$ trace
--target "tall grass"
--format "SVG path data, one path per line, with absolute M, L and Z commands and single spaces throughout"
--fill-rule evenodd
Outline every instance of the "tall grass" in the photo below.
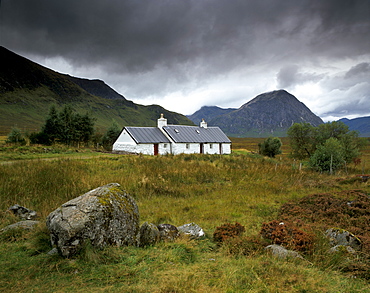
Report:
M 294 260 L 278 260 L 264 254 L 249 256 L 230 256 L 212 242 L 212 234 L 216 227 L 227 222 L 239 222 L 245 226 L 247 235 L 256 235 L 264 222 L 275 219 L 280 206 L 286 202 L 313 193 L 331 192 L 347 189 L 361 189 L 370 194 L 369 184 L 351 180 L 344 184 L 339 182 L 338 177 L 358 175 L 360 166 L 350 166 L 348 175 L 343 172 L 334 176 L 299 169 L 295 163 L 283 156 L 276 159 L 263 158 L 257 154 L 234 154 L 226 156 L 210 155 L 126 156 L 101 157 L 85 159 L 64 159 L 21 161 L 0 165 L 0 223 L 2 227 L 16 220 L 5 210 L 16 203 L 37 211 L 42 222 L 37 237 L 31 235 L 29 239 L 16 242 L 0 242 L 1 255 L 0 260 L 0 287 L 1 291 L 79 292 L 252 292 L 360 292 L 368 289 L 366 281 L 353 279 L 332 270 L 329 266 L 320 268 L 306 261 Z M 49 213 L 65 202 L 92 189 L 111 182 L 118 182 L 138 203 L 141 222 L 170 223 L 177 226 L 192 222 L 199 224 L 207 234 L 205 239 L 197 241 L 181 239 L 173 243 L 162 243 L 146 249 L 133 247 L 109 248 L 99 252 L 88 246 L 81 257 L 75 259 L 63 259 L 57 256 L 49 256 L 44 253 L 48 250 L 33 242 L 32 237 L 43 243 L 48 241 L 44 220 Z

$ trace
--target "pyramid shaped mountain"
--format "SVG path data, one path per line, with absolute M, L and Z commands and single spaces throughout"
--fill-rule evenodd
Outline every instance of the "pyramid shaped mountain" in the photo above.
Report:
M 265 93 L 259 95 L 236 110 L 230 111 L 225 114 L 214 117 L 209 121 L 209 125 L 219 126 L 227 135 L 235 137 L 257 137 L 280 136 L 285 136 L 289 127 L 295 123 L 307 122 L 315 126 L 323 123 L 322 119 L 316 115 L 293 95 L 284 90 L 278 90 Z

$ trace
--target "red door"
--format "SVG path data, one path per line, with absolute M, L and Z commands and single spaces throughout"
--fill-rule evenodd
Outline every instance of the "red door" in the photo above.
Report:
M 159 151 L 158 144 L 154 144 L 154 155 L 158 155 Z

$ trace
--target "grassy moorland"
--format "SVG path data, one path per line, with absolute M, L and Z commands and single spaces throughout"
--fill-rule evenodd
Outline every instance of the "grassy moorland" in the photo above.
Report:
M 360 164 L 348 166 L 334 175 L 320 174 L 309 170 L 288 158 L 289 148 L 284 143 L 283 154 L 275 159 L 265 158 L 249 152 L 257 150 L 258 139 L 234 139 L 232 155 L 131 156 L 96 153 L 86 150 L 60 150 L 46 159 L 43 152 L 38 153 L 32 148 L 23 148 L 24 157 L 17 156 L 19 150 L 4 147 L 0 153 L 0 222 L 0 228 L 18 220 L 5 210 L 16 203 L 37 211 L 41 221 L 39 228 L 27 233 L 19 231 L 1 235 L 0 240 L 0 292 L 341 292 L 370 292 L 368 273 L 357 274 L 358 270 L 369 268 L 369 250 L 364 250 L 357 256 L 328 254 L 326 241 L 314 223 L 308 223 L 315 236 L 315 243 L 311 249 L 303 253 L 303 259 L 277 259 L 265 252 L 258 241 L 262 223 L 278 219 L 281 207 L 286 203 L 293 203 L 309 195 L 327 193 L 339 198 L 352 200 L 353 194 L 360 191 L 368 196 L 370 192 L 369 182 L 362 182 L 355 175 L 370 172 L 370 145 L 365 149 Z M 47 215 L 61 204 L 94 188 L 111 182 L 117 182 L 136 199 L 140 212 L 140 222 L 169 223 L 179 226 L 193 221 L 205 230 L 207 236 L 200 240 L 191 240 L 183 238 L 171 243 L 162 243 L 148 248 L 126 247 L 113 247 L 98 251 L 87 246 L 79 257 L 71 259 L 47 255 L 51 248 L 44 221 Z M 241 223 L 245 228 L 243 240 L 219 245 L 213 241 L 213 231 L 223 223 Z M 368 212 L 360 220 L 369 227 Z

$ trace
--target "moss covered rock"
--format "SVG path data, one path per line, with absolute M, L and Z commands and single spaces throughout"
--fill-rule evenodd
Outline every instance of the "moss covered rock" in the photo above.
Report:
M 137 205 L 134 199 L 123 191 L 118 183 L 112 183 L 99 187 L 65 203 L 47 216 L 47 226 L 50 232 L 51 236 L 52 245 L 55 245 L 63 256 L 69 257 L 77 253 L 87 240 L 95 247 L 100 248 L 109 245 L 121 246 L 126 245 L 136 245 L 139 228 L 139 213 Z

